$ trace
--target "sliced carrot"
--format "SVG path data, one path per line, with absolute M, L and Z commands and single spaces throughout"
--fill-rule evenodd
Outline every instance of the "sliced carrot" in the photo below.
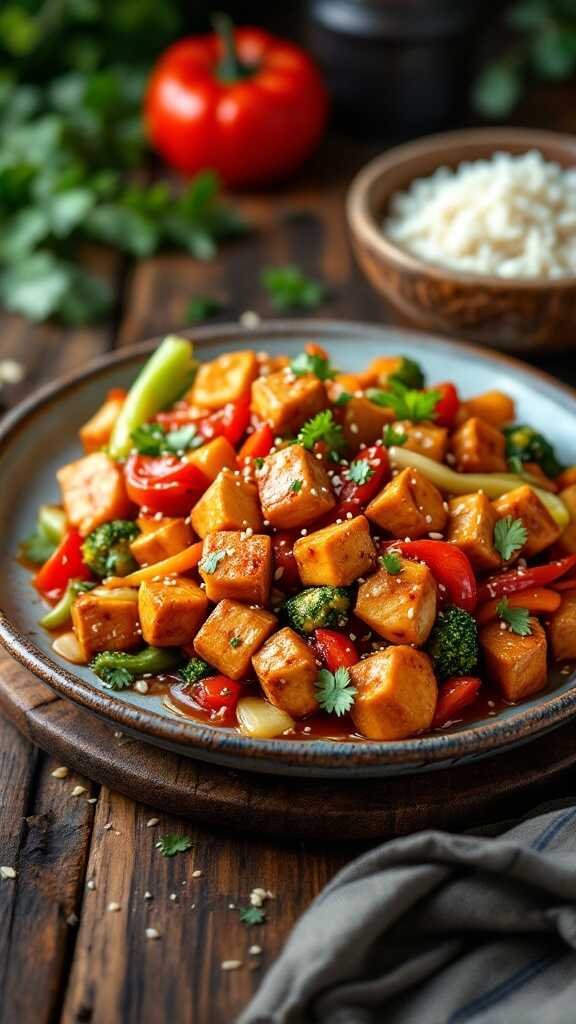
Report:
M 158 577 L 163 577 L 188 571 L 196 566 L 200 560 L 203 546 L 202 542 L 197 542 L 174 555 L 145 567 L 123 577 L 109 577 L 103 581 L 103 585 L 108 588 L 129 587 L 137 587 L 142 583 Z
M 508 605 L 513 608 L 525 608 L 532 614 L 541 614 L 555 612 L 561 603 L 561 596 L 555 591 L 547 588 L 535 587 L 515 594 L 507 595 Z M 498 617 L 497 608 L 501 598 L 496 598 L 482 604 L 477 611 L 476 618 L 479 625 L 484 625 Z
M 324 359 L 328 360 L 329 358 L 327 351 L 320 345 L 314 342 L 310 342 L 305 344 L 304 348 L 306 353 L 311 356 L 318 356 Z

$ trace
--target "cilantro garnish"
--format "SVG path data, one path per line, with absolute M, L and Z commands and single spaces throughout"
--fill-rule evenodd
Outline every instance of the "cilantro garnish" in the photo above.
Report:
M 292 373 L 296 376 L 303 376 L 311 373 L 323 381 L 334 378 L 336 372 L 331 366 L 328 360 L 321 355 L 302 352 L 291 361 L 290 366 Z
M 218 550 L 210 553 L 204 557 L 200 565 L 200 567 L 204 573 L 211 575 L 215 573 L 219 563 L 226 557 L 226 550 Z
M 294 493 L 299 493 L 301 490 L 304 482 L 300 479 L 296 479 L 291 483 L 289 490 Z
M 159 838 L 157 846 L 164 857 L 172 857 L 179 853 L 188 851 L 194 845 L 192 840 L 186 836 L 180 836 L 173 834 L 167 834 Z
M 134 679 L 133 675 L 126 668 L 120 667 L 102 669 L 100 675 L 101 680 L 106 687 L 113 690 L 121 690 L 131 686 Z
M 328 713 L 340 716 L 348 712 L 354 704 L 356 688 L 352 686 L 348 669 L 344 668 L 339 668 L 333 673 L 325 669 L 320 670 L 316 684 L 316 695 L 320 708 Z
M 264 458 L 262 457 L 257 457 L 252 461 L 254 461 L 254 465 L 257 470 L 259 470 L 263 467 L 264 463 Z
M 235 649 L 239 648 L 242 644 L 242 639 L 239 637 L 235 636 L 231 638 L 230 637 L 229 643 L 232 648 Z
M 361 486 L 371 479 L 374 475 L 374 471 L 370 466 L 366 459 L 359 458 L 350 463 L 348 470 L 348 479 Z
M 320 304 L 325 296 L 325 288 L 322 283 L 306 276 L 298 266 L 291 264 L 283 267 L 267 268 L 262 275 L 262 284 L 268 295 L 271 305 L 277 310 L 284 311 L 297 308 L 312 308 Z
M 201 295 L 196 295 L 189 301 L 186 311 L 186 322 L 194 324 L 201 323 L 214 317 L 222 311 L 223 305 L 219 300 L 211 296 Z
M 383 442 L 385 447 L 400 446 L 404 445 L 408 439 L 408 435 L 403 429 L 386 423 L 383 433 Z
M 174 454 L 187 451 L 201 446 L 204 442 L 203 438 L 198 435 L 197 428 L 194 424 L 186 424 L 176 430 L 168 432 L 158 423 L 147 423 L 136 428 L 131 435 L 131 439 L 135 448 L 139 453 L 154 456 L 159 456 L 163 454 Z
M 334 406 L 340 407 L 345 406 L 353 397 L 353 395 L 346 391 L 342 391 L 334 401 Z
M 367 397 L 377 405 L 391 408 L 398 419 L 404 419 L 416 422 L 434 418 L 437 404 L 442 394 L 438 391 L 423 391 L 410 389 L 397 380 L 389 380 L 389 390 L 371 389 L 367 390 Z
M 494 546 L 504 561 L 510 559 L 514 553 L 521 549 L 527 539 L 528 533 L 521 519 L 516 519 L 511 516 L 508 516 L 496 522 L 494 529 Z
M 256 906 L 250 906 L 246 907 L 240 908 L 239 914 L 241 922 L 249 926 L 256 925 L 260 925 L 264 923 L 266 919 L 265 911 L 261 908 Z
M 391 575 L 398 575 L 402 570 L 402 564 L 398 553 L 393 551 L 388 551 L 379 557 L 379 564 Z
M 529 609 L 518 607 L 511 607 L 506 597 L 504 597 L 498 602 L 497 609 L 497 614 L 499 618 L 509 626 L 510 631 L 518 635 L 523 636 L 531 635 L 532 629 L 529 619 Z
M 329 448 L 338 450 L 344 447 L 344 441 L 342 427 L 334 421 L 333 413 L 329 410 L 323 410 L 304 423 L 298 434 L 297 442 L 310 451 L 318 441 L 324 441 Z

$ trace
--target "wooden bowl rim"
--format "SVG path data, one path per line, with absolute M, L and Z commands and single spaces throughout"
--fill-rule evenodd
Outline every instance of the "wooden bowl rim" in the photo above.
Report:
M 371 204 L 371 194 L 374 186 L 385 173 L 422 156 L 438 156 L 438 167 L 447 161 L 463 146 L 493 146 L 494 151 L 506 150 L 507 146 L 516 145 L 528 151 L 550 146 L 561 149 L 573 157 L 576 169 L 576 137 L 568 133 L 520 128 L 480 128 L 434 134 L 393 148 L 373 158 L 354 177 L 348 189 L 346 200 L 346 213 L 350 230 L 360 243 L 366 245 L 383 260 L 394 264 L 399 268 L 443 282 L 452 281 L 465 285 L 501 292 L 505 290 L 521 292 L 568 290 L 576 288 L 576 274 L 555 278 L 534 277 L 528 278 L 509 278 L 459 271 L 427 261 L 406 251 L 386 236 L 378 225 Z M 478 160 L 487 154 L 479 152 Z M 467 156 L 466 161 L 474 158 Z

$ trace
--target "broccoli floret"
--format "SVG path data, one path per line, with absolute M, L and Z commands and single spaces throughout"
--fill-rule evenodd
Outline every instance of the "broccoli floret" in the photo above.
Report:
M 515 425 L 504 429 L 504 434 L 506 441 L 506 456 L 513 469 L 516 463 L 536 462 L 547 476 L 554 478 L 562 472 L 563 467 L 556 457 L 553 446 L 544 436 L 529 425 Z
M 402 384 L 409 389 L 422 389 L 424 386 L 424 374 L 419 364 L 413 360 L 407 357 L 402 357 L 398 368 L 389 375 L 388 381 L 396 381 Z
M 470 674 L 477 668 L 479 653 L 478 629 L 475 618 L 461 608 L 450 606 L 440 612 L 429 639 L 428 651 L 433 661 L 435 670 L 440 679 Z
M 130 686 L 135 678 L 147 674 L 155 675 L 175 668 L 183 658 L 178 650 L 149 646 L 136 653 L 129 653 L 118 651 L 105 651 L 97 654 L 90 664 L 90 668 L 102 681 L 109 689 L 120 690 Z
M 308 588 L 286 600 L 283 607 L 284 614 L 291 626 L 297 631 L 304 634 L 311 634 L 315 629 L 337 625 L 341 619 L 346 617 L 351 603 L 350 592 L 347 588 L 328 586 Z
M 195 683 L 205 678 L 216 675 L 216 670 L 212 668 L 209 664 L 199 657 L 192 657 L 185 666 L 180 669 L 179 674 L 187 683 Z
M 138 565 L 131 553 L 129 544 L 139 535 L 139 528 L 135 522 L 128 520 L 113 520 L 99 526 L 88 535 L 82 546 L 82 554 L 85 562 L 96 575 L 102 578 L 112 575 L 119 576 L 124 576 L 137 569 Z

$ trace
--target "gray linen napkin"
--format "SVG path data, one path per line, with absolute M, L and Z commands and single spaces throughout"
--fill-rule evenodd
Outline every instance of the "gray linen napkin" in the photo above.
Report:
M 451 1024 L 576 1024 L 576 807 L 563 806 L 515 825 L 499 837 L 426 831 L 389 841 L 346 866 L 322 891 L 296 925 L 276 963 L 270 969 L 254 999 L 239 1017 L 238 1024 Z

